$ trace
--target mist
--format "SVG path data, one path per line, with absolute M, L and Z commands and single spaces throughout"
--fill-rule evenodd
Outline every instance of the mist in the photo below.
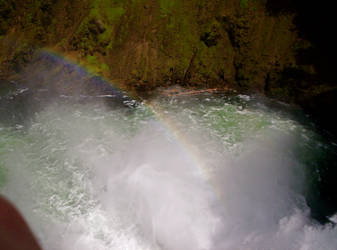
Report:
M 35 114 L 30 124 L 9 133 L 15 139 L 8 151 L 4 162 L 8 169 L 7 183 L 1 191 L 19 207 L 38 237 L 44 249 L 84 250 L 95 249 L 162 249 L 173 250 L 238 249 L 243 250 L 280 249 L 335 249 L 337 244 L 336 229 L 332 222 L 322 226 L 310 218 L 310 211 L 303 196 L 305 185 L 304 166 L 296 158 L 292 148 L 297 137 L 288 132 L 280 131 L 271 126 L 260 131 L 257 137 L 248 136 L 237 142 L 240 150 L 225 149 L 221 140 L 210 136 L 203 126 L 195 126 L 186 133 L 182 131 L 170 131 L 164 123 L 148 113 L 149 108 L 141 105 L 130 112 L 127 108 L 111 109 L 101 101 L 84 103 L 64 101 L 47 105 Z M 181 112 L 166 114 L 172 119 L 185 115 Z

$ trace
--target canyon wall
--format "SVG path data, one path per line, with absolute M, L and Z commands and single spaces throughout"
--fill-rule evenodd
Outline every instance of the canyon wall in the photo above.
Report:
M 36 51 L 41 48 L 47 48 L 67 57 L 84 66 L 94 73 L 105 77 L 122 86 L 139 92 L 152 90 L 158 87 L 177 85 L 206 88 L 212 87 L 237 89 L 241 92 L 256 92 L 288 102 L 300 105 L 319 118 L 324 126 L 334 129 L 336 124 L 331 124 L 326 108 L 335 105 L 337 94 L 336 82 L 337 74 L 334 69 L 335 45 L 331 33 L 333 29 L 332 8 L 328 3 L 292 0 L 108 0 L 0 0 L 0 78 L 4 79 L 19 72 L 31 59 Z

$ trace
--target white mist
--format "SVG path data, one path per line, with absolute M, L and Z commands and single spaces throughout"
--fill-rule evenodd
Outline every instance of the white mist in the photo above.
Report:
M 239 152 L 226 151 L 216 138 L 204 140 L 206 132 L 199 125 L 188 133 L 180 132 L 190 144 L 200 150 L 198 157 L 168 129 L 154 117 L 143 116 L 141 111 L 128 112 L 107 109 L 101 104 L 82 104 L 52 104 L 36 115 L 31 126 L 21 131 L 10 132 L 15 139 L 4 161 L 8 171 L 8 181 L 2 192 L 15 202 L 26 217 L 46 250 L 104 250 L 113 249 L 212 250 L 318 250 L 335 250 L 337 246 L 337 229 L 330 225 L 320 226 L 309 219 L 309 210 L 301 194 L 304 183 L 303 167 L 296 159 L 291 151 L 294 138 L 290 132 L 281 132 L 270 126 L 259 131 L 261 136 L 241 139 Z M 179 118 L 179 114 L 171 113 L 169 119 Z

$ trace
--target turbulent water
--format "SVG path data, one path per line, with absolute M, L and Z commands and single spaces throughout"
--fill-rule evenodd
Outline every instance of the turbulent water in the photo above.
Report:
M 291 108 L 281 103 L 272 108 L 258 97 L 212 95 L 208 94 L 179 97 L 162 97 L 148 102 L 136 104 L 129 100 L 124 100 L 124 105 L 111 104 L 112 96 L 73 96 L 60 95 L 56 98 L 43 98 L 45 89 L 34 90 L 39 96 L 20 98 L 32 90 L 20 89 L 0 100 L 9 103 L 0 109 L 0 192 L 11 200 L 25 216 L 44 249 L 51 250 L 161 249 L 166 250 L 261 250 L 265 249 L 286 250 L 333 250 L 337 248 L 337 229 L 332 221 L 337 221 L 336 216 L 330 217 L 331 223 L 320 224 L 312 218 L 306 197 L 310 197 L 312 178 L 319 178 L 319 174 L 313 176 L 312 166 L 319 164 L 319 155 L 329 150 L 335 150 L 336 145 L 326 142 L 307 125 L 297 119 Z M 27 110 L 27 104 L 35 107 Z

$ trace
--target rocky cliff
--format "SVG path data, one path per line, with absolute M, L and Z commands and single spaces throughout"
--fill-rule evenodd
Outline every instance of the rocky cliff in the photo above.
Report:
M 58 52 L 85 66 L 95 73 L 117 82 L 126 88 L 142 91 L 152 90 L 159 86 L 182 85 L 188 87 L 206 87 L 233 88 L 242 91 L 257 92 L 286 101 L 299 104 L 318 117 L 327 128 L 335 129 L 329 118 L 329 114 L 321 111 L 335 104 L 337 75 L 334 69 L 334 41 L 331 37 L 332 22 L 329 18 L 333 15 L 328 4 L 306 1 L 292 0 L 120 0 L 0 0 L 0 77 L 5 78 L 21 70 L 30 60 L 36 50 L 42 48 L 48 48 Z

